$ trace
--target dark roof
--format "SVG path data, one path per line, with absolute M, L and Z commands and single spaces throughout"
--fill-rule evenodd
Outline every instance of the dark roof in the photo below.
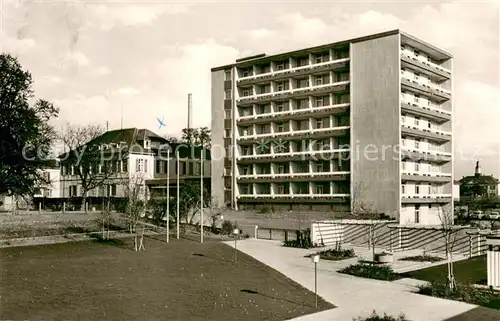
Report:
M 199 158 L 201 153 L 201 148 L 198 146 L 192 146 L 182 143 L 171 143 L 166 139 L 147 129 L 129 128 L 116 130 L 108 131 L 90 142 L 94 145 L 107 144 L 116 144 L 116 146 L 108 146 L 109 153 L 125 147 L 121 145 L 122 141 L 134 153 L 156 151 L 160 150 L 161 154 L 166 154 L 169 146 L 172 153 L 175 153 L 178 149 L 180 158 Z M 157 143 L 155 146 L 152 143 L 151 150 L 144 151 L 143 142 L 145 138 Z M 206 159 L 210 159 L 210 151 L 205 149 L 205 155 Z M 59 158 L 65 158 L 66 153 L 59 155 Z
M 476 175 L 474 176 L 466 176 L 461 179 L 459 181 L 461 185 L 466 184 L 471 184 L 490 185 L 494 185 L 499 184 L 498 180 L 492 176 L 482 175 Z

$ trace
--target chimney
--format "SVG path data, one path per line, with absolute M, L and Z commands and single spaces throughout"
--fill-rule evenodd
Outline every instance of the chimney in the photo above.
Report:
M 190 92 L 188 95 L 188 113 L 187 126 L 188 132 L 191 128 L 192 124 L 192 95 Z
M 481 174 L 481 168 L 479 164 L 479 161 L 476 162 L 475 172 L 475 176 L 480 176 Z

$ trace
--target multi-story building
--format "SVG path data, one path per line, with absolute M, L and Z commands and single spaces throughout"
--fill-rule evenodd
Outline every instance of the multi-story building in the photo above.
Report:
M 467 201 L 476 198 L 496 198 L 500 196 L 500 181 L 491 175 L 486 175 L 482 174 L 481 167 L 477 160 L 474 175 L 470 176 L 466 176 L 462 177 L 459 181 L 460 196 L 461 200 Z
M 109 131 L 87 144 L 90 145 L 98 145 L 103 159 L 96 160 L 95 172 L 103 173 L 102 166 L 111 166 L 112 170 L 99 178 L 103 183 L 99 183 L 97 188 L 88 191 L 88 197 L 125 197 L 125 185 L 131 182 L 140 183 L 144 198 L 165 196 L 168 185 L 171 190 L 169 195 L 175 196 L 178 176 L 180 185 L 189 180 L 200 180 L 201 170 L 200 156 L 201 152 L 200 148 L 179 143 L 175 144 L 160 136 L 146 129 L 129 128 Z M 83 193 L 80 176 L 76 172 L 75 164 L 68 163 L 63 154 L 61 164 L 61 182 L 62 198 L 69 198 L 81 197 Z M 210 150 L 204 150 L 204 185 L 210 187 Z M 170 165 L 169 178 L 167 181 L 167 169 Z M 178 162 L 176 155 L 180 156 Z
M 453 169 L 452 162 L 452 104 L 451 95 L 452 73 L 452 54 L 398 30 L 388 32 L 274 55 L 263 54 L 238 60 L 234 63 L 212 69 L 212 148 L 225 146 L 221 155 L 212 156 L 212 194 L 214 198 L 237 209 L 271 206 L 287 210 L 303 209 L 328 211 L 337 210 L 349 210 L 354 201 L 368 203 L 380 213 L 384 213 L 398 219 L 403 223 L 438 224 L 437 213 L 446 206 L 452 206 Z
M 61 198 L 61 176 L 59 162 L 56 160 L 54 160 L 49 162 L 46 167 L 42 169 L 42 174 L 46 183 L 36 189 L 35 194 L 32 196 L 35 198 Z

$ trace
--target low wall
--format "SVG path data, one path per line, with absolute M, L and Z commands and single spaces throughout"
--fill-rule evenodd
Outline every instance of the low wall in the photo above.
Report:
M 372 226 L 373 239 L 377 247 L 393 251 L 412 250 L 420 250 L 428 252 L 445 253 L 445 239 L 442 231 L 433 229 L 413 227 L 409 228 L 401 227 L 394 227 L 394 222 L 384 222 Z M 370 245 L 370 225 L 362 225 L 360 222 L 320 221 L 311 224 L 311 237 L 314 244 L 329 246 L 333 245 L 337 242 L 369 247 Z M 471 256 L 483 254 L 486 252 L 486 237 L 483 235 L 469 235 L 470 232 L 477 232 L 477 229 L 469 228 L 464 228 L 455 232 L 451 242 L 453 252 Z

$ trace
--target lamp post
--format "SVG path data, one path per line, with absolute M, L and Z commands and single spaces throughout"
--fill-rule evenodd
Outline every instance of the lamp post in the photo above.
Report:
M 319 263 L 320 259 L 320 255 L 316 254 L 312 256 L 311 257 L 313 264 L 314 262 L 315 278 L 315 306 L 317 309 L 318 305 L 317 286 L 317 264 Z
M 237 237 L 239 233 L 239 229 L 235 228 L 234 230 L 233 228 L 233 233 L 235 241 L 235 245 L 234 258 L 234 265 L 238 264 L 237 263 Z

